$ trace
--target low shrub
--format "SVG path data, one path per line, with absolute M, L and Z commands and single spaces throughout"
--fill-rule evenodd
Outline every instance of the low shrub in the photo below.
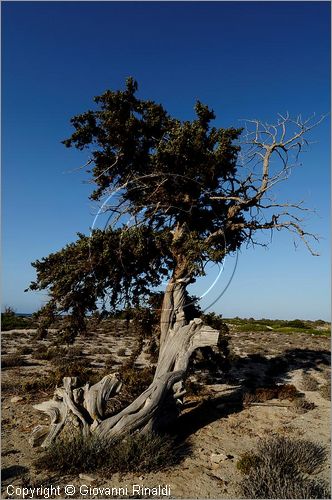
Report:
M 307 391 L 314 391 L 318 390 L 319 386 L 319 385 L 316 379 L 310 374 L 306 372 L 302 374 L 302 381 L 301 386 L 302 390 Z
M 242 454 L 240 458 L 236 464 L 237 469 L 243 474 L 248 474 L 253 467 L 257 467 L 259 465 L 260 461 L 258 456 L 252 453 L 247 452 L 247 453 Z
M 77 377 L 80 384 L 84 384 L 90 380 L 93 371 L 89 367 L 89 363 L 85 360 L 66 358 L 64 358 L 55 358 L 51 361 L 54 366 L 52 373 L 53 378 L 56 385 L 61 385 L 63 377 Z
M 19 393 L 36 393 L 40 391 L 44 391 L 47 392 L 54 389 L 56 385 L 56 382 L 52 374 L 46 374 L 42 376 L 37 376 L 37 375 L 21 379 L 17 388 Z
M 254 453 L 246 455 L 239 468 L 245 475 L 240 484 L 241 494 L 246 498 L 256 499 L 257 498 L 272 499 L 331 498 L 328 486 L 324 481 L 311 478 L 307 475 L 318 473 L 325 462 L 327 457 L 327 449 L 321 445 L 304 440 L 293 440 L 283 437 L 275 437 L 268 440 L 260 441 Z
M 177 445 L 171 436 L 162 436 L 152 433 L 145 434 L 135 433 L 109 445 L 103 443 L 93 436 L 85 440 L 80 436 L 73 436 L 60 439 L 50 446 L 46 451 L 35 463 L 38 468 L 59 471 L 66 474 L 70 473 L 85 472 L 100 470 L 110 473 L 119 472 L 145 472 L 156 471 L 167 468 L 180 462 L 185 454 L 189 452 L 190 447 L 185 444 L 181 446 Z
M 2 368 L 6 368 L 17 367 L 26 365 L 26 363 L 24 359 L 20 356 L 16 354 L 10 354 L 2 358 L 1 363 Z
M 328 383 L 321 386 L 319 390 L 320 395 L 324 398 L 328 400 L 331 400 L 331 382 L 329 381 Z
M 22 346 L 21 346 L 16 349 L 16 354 L 19 355 L 28 355 L 32 353 L 33 351 L 34 350 L 30 347 L 26 345 Z
M 305 399 L 300 397 L 301 398 L 296 398 L 293 402 L 294 409 L 295 409 L 297 413 L 302 414 L 314 409 L 317 406 L 312 402 L 310 402 Z
M 8 311 L 1 314 L 1 331 L 7 331 L 17 329 L 23 329 L 34 328 L 35 324 L 31 318 L 17 316 L 14 311 Z
M 301 320 L 297 319 L 293 320 L 284 322 L 284 326 L 287 327 L 302 329 L 308 329 L 309 327 L 308 325 Z
M 52 360 L 56 358 L 60 358 L 61 359 L 66 353 L 66 352 L 64 348 L 58 347 L 53 346 L 49 347 L 42 345 L 36 349 L 33 355 L 35 359 L 40 360 Z
M 151 367 L 146 367 L 142 369 L 138 369 L 137 367 L 124 366 L 120 371 L 120 377 L 123 382 L 123 386 L 122 393 L 127 399 L 129 401 L 133 400 L 140 395 L 143 391 L 147 389 L 151 383 L 153 379 L 155 369 Z
M 117 355 L 122 357 L 126 355 L 126 349 L 124 348 L 120 348 L 119 350 L 118 348 Z
M 300 396 L 299 392 L 294 385 L 290 384 L 283 384 L 281 385 L 273 385 L 269 387 L 258 388 L 251 392 L 246 392 L 243 397 L 243 402 L 244 406 L 250 405 L 252 403 L 261 403 L 273 399 L 287 400 L 292 401 Z

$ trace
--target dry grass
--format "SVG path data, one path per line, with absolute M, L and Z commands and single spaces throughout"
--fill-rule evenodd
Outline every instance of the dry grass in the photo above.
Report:
M 294 385 L 290 384 L 283 384 L 269 387 L 258 388 L 251 392 L 246 392 L 243 397 L 243 403 L 245 407 L 253 403 L 262 403 L 272 399 L 276 399 L 293 401 L 301 395 Z
M 8 368 L 15 367 L 24 366 L 27 364 L 25 360 L 20 355 L 16 354 L 10 354 L 2 358 L 1 363 L 2 368 Z
M 302 378 L 301 389 L 305 391 L 314 391 L 318 390 L 319 386 L 319 385 L 316 379 L 309 373 L 305 372 L 302 376 Z
M 191 448 L 187 445 L 178 446 L 170 436 L 161 436 L 151 433 L 144 435 L 137 433 L 127 436 L 122 440 L 108 445 L 93 437 L 85 440 L 80 436 L 73 436 L 56 441 L 35 463 L 36 468 L 67 473 L 87 472 L 101 470 L 105 473 L 124 472 L 146 472 L 155 471 L 167 468 L 180 462 L 184 455 L 188 453 Z
M 319 390 L 320 395 L 325 399 L 329 400 L 330 402 L 331 398 L 331 381 L 328 382 L 328 383 L 321 386 Z
M 307 412 L 316 408 L 316 405 L 312 402 L 307 401 L 305 398 L 296 398 L 293 402 L 293 406 L 296 412 L 300 414 L 303 414 Z
M 246 498 L 257 499 L 255 498 L 274 499 L 280 498 L 287 499 L 318 498 L 330 498 L 330 492 L 327 484 L 321 480 L 313 479 L 309 476 L 320 471 L 327 458 L 327 452 L 326 448 L 318 444 L 303 440 L 293 440 L 283 437 L 276 437 L 259 442 L 255 452 L 245 454 L 238 463 L 238 467 L 245 476 L 240 484 L 241 494 Z

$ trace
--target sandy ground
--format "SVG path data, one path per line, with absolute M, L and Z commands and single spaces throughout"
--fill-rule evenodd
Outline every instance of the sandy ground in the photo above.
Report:
M 330 446 L 330 401 L 321 396 L 319 388 L 329 378 L 330 342 L 328 338 L 297 333 L 291 334 L 269 332 L 255 333 L 232 333 L 230 343 L 233 361 L 229 372 L 205 383 L 203 400 L 196 397 L 187 398 L 182 415 L 179 420 L 179 433 L 192 445 L 192 451 L 181 464 L 166 471 L 138 476 L 131 474 L 115 474 L 108 478 L 94 473 L 83 479 L 78 476 L 50 475 L 36 471 L 32 463 L 40 452 L 37 448 L 32 449 L 28 442 L 29 435 L 34 426 L 48 420 L 31 407 L 35 403 L 49 399 L 49 393 L 23 394 L 19 401 L 12 398 L 17 394 L 5 386 L 35 374 L 42 376 L 48 369 L 49 362 L 33 360 L 33 355 L 25 355 L 27 366 L 3 369 L 2 416 L 2 484 L 3 498 L 22 498 L 7 493 L 6 489 L 9 484 L 16 486 L 52 486 L 60 488 L 54 498 L 112 498 L 116 495 L 110 496 L 88 488 L 122 487 L 127 489 L 127 495 L 119 495 L 133 498 L 140 497 L 131 490 L 134 483 L 146 487 L 169 486 L 167 493 L 171 498 L 240 498 L 238 486 L 241 476 L 236 466 L 237 461 L 244 452 L 255 449 L 258 439 L 277 434 L 297 438 L 304 438 Z M 297 413 L 290 401 L 273 400 L 243 408 L 239 401 L 244 386 L 254 380 L 260 382 L 275 360 L 282 360 L 283 367 L 275 380 L 279 383 L 290 383 L 305 394 L 307 400 L 316 404 L 315 408 L 302 414 Z M 84 348 L 85 356 L 96 367 L 102 368 L 107 354 L 121 362 L 129 355 L 134 344 L 133 338 L 99 331 L 87 340 L 76 342 Z M 32 345 L 32 331 L 2 332 L 2 343 L 3 355 L 13 353 L 19 347 Z M 303 390 L 303 376 L 305 372 L 311 374 L 319 384 L 315 391 Z M 76 494 L 72 496 L 64 494 L 64 486 L 69 484 L 76 488 Z M 328 463 L 320 475 L 327 480 L 330 476 L 330 466 Z M 219 464 L 214 462 L 213 454 L 220 454 Z M 124 348 L 126 352 L 119 355 L 119 348 Z

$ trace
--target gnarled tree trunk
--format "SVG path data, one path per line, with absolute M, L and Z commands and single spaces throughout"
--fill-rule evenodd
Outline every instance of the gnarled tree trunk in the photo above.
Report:
M 161 317 L 161 336 L 159 356 L 154 378 L 150 386 L 128 406 L 117 414 L 110 417 L 105 418 L 104 410 L 106 402 L 121 390 L 121 382 L 115 373 L 107 375 L 100 382 L 90 387 L 88 383 L 82 388 L 77 388 L 77 378 L 64 377 L 64 386 L 56 389 L 52 400 L 36 405 L 36 409 L 48 414 L 51 420 L 49 427 L 38 426 L 33 430 L 30 440 L 31 444 L 46 447 L 59 435 L 69 421 L 77 427 L 84 437 L 94 435 L 108 442 L 135 431 L 157 430 L 166 427 L 180 412 L 182 398 L 184 394 L 183 383 L 191 355 L 196 349 L 207 346 L 217 346 L 220 332 L 205 325 L 197 318 L 187 323 L 184 312 L 186 287 L 189 280 L 185 278 L 172 279 L 168 285 L 165 294 Z

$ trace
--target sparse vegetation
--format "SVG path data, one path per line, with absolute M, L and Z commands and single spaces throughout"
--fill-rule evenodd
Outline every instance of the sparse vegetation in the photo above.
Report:
M 26 346 L 28 345 L 24 345 L 19 347 L 16 349 L 16 354 L 19 355 L 28 355 L 32 353 L 33 351 L 32 347 Z
M 233 326 L 238 332 L 264 332 L 271 331 L 283 333 L 304 333 L 309 335 L 330 336 L 330 329 L 329 324 L 321 320 L 313 321 L 306 321 L 297 319 L 289 321 L 285 320 L 276 320 L 264 319 L 256 320 L 253 318 L 246 319 L 236 318 L 228 318 L 224 319 L 225 323 Z
M 178 446 L 170 436 L 162 436 L 152 433 L 142 435 L 138 433 L 126 436 L 123 440 L 108 445 L 99 442 L 97 438 L 92 437 L 84 441 L 80 435 L 60 440 L 55 443 L 36 461 L 35 465 L 40 469 L 55 470 L 65 473 L 86 472 L 100 470 L 107 472 L 146 472 L 155 471 L 167 468 L 179 462 L 190 449 L 189 445 Z
M 306 372 L 302 374 L 302 381 L 301 386 L 302 390 L 307 391 L 314 391 L 318 390 L 319 386 L 318 382 L 317 381 L 310 373 Z
M 16 329 L 20 329 L 35 328 L 35 322 L 30 317 L 26 317 L 18 316 L 15 312 L 11 307 L 6 307 L 3 313 L 1 313 L 1 331 L 7 331 Z
M 237 462 L 236 465 L 237 469 L 243 474 L 249 474 L 252 468 L 256 467 L 260 464 L 260 460 L 258 456 L 253 453 L 252 453 L 247 452 L 242 454 L 240 458 Z
M 120 371 L 120 375 L 124 385 L 123 387 L 122 394 L 130 401 L 134 399 L 140 395 L 151 383 L 153 379 L 154 372 L 154 368 L 150 367 L 146 367 L 142 369 L 138 369 L 137 367 L 128 366 L 124 366 Z
M 246 392 L 243 397 L 243 403 L 245 407 L 253 403 L 262 403 L 272 399 L 276 399 L 292 401 L 301 396 L 299 392 L 294 385 L 290 384 L 283 384 L 267 387 L 262 387 L 255 389 L 251 392 Z
M 330 381 L 326 384 L 324 384 L 320 387 L 319 392 L 323 398 L 328 399 L 326 400 L 331 400 L 331 381 Z
M 259 442 L 254 454 L 246 453 L 239 462 L 238 468 L 246 475 L 240 483 L 241 494 L 246 498 L 254 499 L 258 498 L 271 499 L 330 498 L 328 484 L 321 480 L 313 479 L 307 476 L 319 472 L 327 457 L 327 449 L 318 444 L 303 440 L 297 440 L 281 437 L 275 437 L 268 440 Z
M 2 357 L 1 364 L 2 368 L 6 368 L 17 367 L 26 365 L 26 361 L 20 355 L 16 354 L 9 354 L 9 355 Z
M 300 398 L 296 398 L 293 402 L 294 409 L 295 409 L 297 413 L 302 414 L 314 409 L 317 406 L 312 402 L 310 402 L 305 399 L 306 398 L 301 397 Z
M 126 350 L 125 348 L 121 348 L 117 350 L 117 355 L 121 357 L 125 356 L 126 354 Z

